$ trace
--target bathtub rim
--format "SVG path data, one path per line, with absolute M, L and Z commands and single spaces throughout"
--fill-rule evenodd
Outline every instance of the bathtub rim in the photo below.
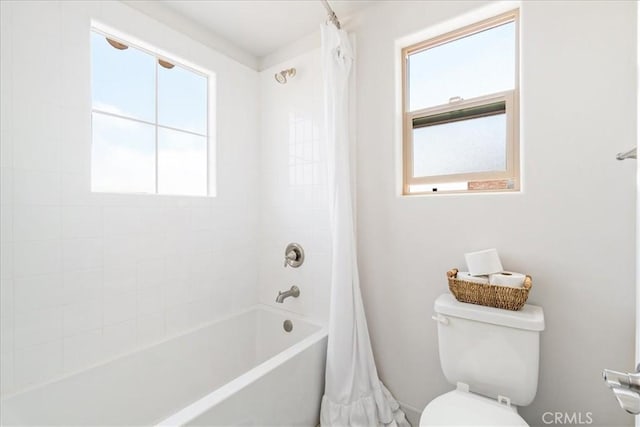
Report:
M 22 395 L 69 379 L 73 377 L 94 369 L 98 369 L 109 364 L 119 360 L 136 354 L 191 334 L 220 322 L 226 321 L 234 317 L 240 316 L 255 310 L 263 310 L 272 313 L 289 317 L 294 320 L 305 322 L 319 328 L 319 330 L 311 334 L 308 338 L 326 329 L 328 334 L 327 325 L 311 316 L 307 317 L 298 313 L 282 308 L 277 308 L 267 304 L 261 303 L 260 302 L 232 313 L 226 314 L 184 330 L 174 335 L 150 342 L 143 345 L 115 355 L 110 358 L 88 365 L 82 368 L 59 375 L 44 382 L 31 385 L 24 387 L 6 394 L 2 394 L 0 398 L 0 408 L 9 400 Z
M 319 330 L 280 352 L 209 393 L 171 415 L 156 423 L 153 427 L 169 427 L 182 426 L 203 414 L 212 407 L 222 402 L 237 392 L 250 385 L 257 379 L 262 377 L 275 369 L 287 361 L 293 358 L 328 336 L 328 327 L 286 310 L 277 309 L 262 303 L 252 307 L 266 308 L 270 312 L 308 323 L 319 327 Z

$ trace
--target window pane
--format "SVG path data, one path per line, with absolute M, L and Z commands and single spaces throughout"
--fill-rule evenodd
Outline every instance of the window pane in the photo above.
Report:
M 496 115 L 465 120 L 418 128 L 413 130 L 414 157 L 413 162 L 414 177 L 417 177 L 506 170 L 506 114 Z
M 161 125 L 192 131 L 203 135 L 207 133 L 207 78 L 176 65 L 171 70 L 159 65 L 158 70 L 158 120 Z
M 132 47 L 123 50 L 119 50 L 110 45 L 104 36 L 92 31 L 92 94 L 93 108 L 148 121 L 155 122 L 155 60 L 153 56 Z
M 458 96 L 467 99 L 489 94 L 513 89 L 515 74 L 515 23 L 511 22 L 487 30 L 410 55 L 408 60 L 409 74 L 409 107 L 411 111 L 448 103 L 450 98 Z
M 158 128 L 158 190 L 159 194 L 207 195 L 207 138 L 168 129 Z
M 155 130 L 154 126 L 141 123 L 126 119 L 122 119 L 98 113 L 92 113 L 92 191 L 151 193 L 155 192 Z

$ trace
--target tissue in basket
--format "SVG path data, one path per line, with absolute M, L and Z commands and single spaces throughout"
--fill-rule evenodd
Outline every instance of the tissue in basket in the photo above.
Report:
M 458 301 L 463 302 L 505 309 L 516 311 L 521 309 L 526 302 L 532 285 L 532 280 L 531 276 L 526 276 L 525 281 L 522 287 L 518 288 L 494 285 L 481 284 L 465 281 L 457 278 L 458 269 L 448 270 L 447 274 L 449 289 Z

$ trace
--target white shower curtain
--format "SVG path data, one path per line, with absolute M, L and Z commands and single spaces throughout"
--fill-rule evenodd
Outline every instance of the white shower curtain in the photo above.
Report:
M 325 391 L 321 408 L 321 426 L 410 426 L 397 402 L 379 380 L 372 352 L 360 290 L 358 273 L 350 175 L 348 119 L 348 81 L 353 59 L 353 54 L 347 34 L 330 23 L 321 26 L 322 44 L 322 60 L 324 81 L 326 137 L 328 148 L 329 184 L 329 198 L 332 234 L 332 281 Z

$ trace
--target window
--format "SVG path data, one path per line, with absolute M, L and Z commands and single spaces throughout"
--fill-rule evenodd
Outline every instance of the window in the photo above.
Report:
M 92 191 L 103 192 L 140 193 L 205 196 L 209 194 L 209 122 L 208 118 L 209 92 L 209 80 L 207 75 L 102 33 L 94 29 L 91 34 L 92 70 Z
M 518 11 L 508 13 L 402 49 L 403 74 L 403 194 L 425 194 L 449 192 L 511 191 L 520 188 L 519 166 Z

